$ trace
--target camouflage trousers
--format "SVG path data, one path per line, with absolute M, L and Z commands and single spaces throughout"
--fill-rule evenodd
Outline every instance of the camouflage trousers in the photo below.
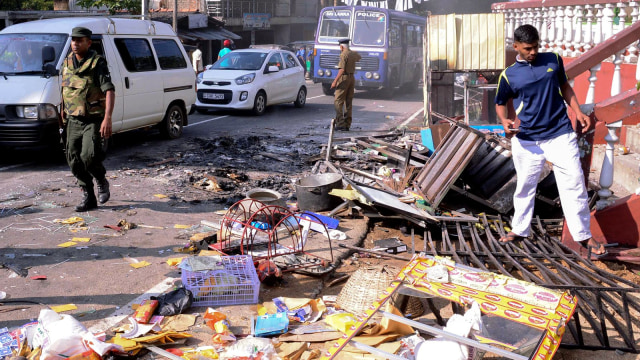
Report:
M 77 178 L 79 186 L 84 187 L 93 188 L 93 179 L 101 180 L 105 178 L 106 170 L 102 163 L 105 157 L 102 147 L 102 139 L 100 133 L 101 119 L 82 120 L 75 117 L 69 116 L 67 123 L 67 130 L 66 157 L 72 173 Z

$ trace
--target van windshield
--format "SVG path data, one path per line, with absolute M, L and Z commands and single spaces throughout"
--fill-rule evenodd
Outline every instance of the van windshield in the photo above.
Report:
M 49 46 L 55 50 L 55 59 L 53 63 L 57 63 L 67 40 L 68 34 L 35 34 L 31 33 L 25 34 L 14 33 L 10 34 L 0 34 L 0 73 L 7 75 L 40 75 L 43 69 L 42 58 L 42 47 Z

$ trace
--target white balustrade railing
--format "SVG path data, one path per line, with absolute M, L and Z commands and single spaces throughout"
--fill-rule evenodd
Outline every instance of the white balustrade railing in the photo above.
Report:
M 583 0 L 547 1 L 536 1 L 497 3 L 493 5 L 493 11 L 504 13 L 505 19 L 506 45 L 510 47 L 513 43 L 513 32 L 519 26 L 525 24 L 532 24 L 540 31 L 540 52 L 555 52 L 563 56 L 572 57 L 578 57 L 624 29 L 640 20 L 640 1 L 623 1 L 613 2 L 609 0 L 594 0 L 587 3 Z M 621 64 L 638 64 L 640 43 L 636 40 L 622 51 L 613 54 L 605 61 L 613 63 L 614 67 L 613 76 L 610 94 L 614 96 L 627 89 L 622 89 L 622 79 Z M 589 88 L 584 103 L 593 103 L 595 99 L 595 84 L 598 78 L 597 73 L 601 67 L 599 63 L 590 69 Z M 635 80 L 640 82 L 640 68 L 636 66 Z

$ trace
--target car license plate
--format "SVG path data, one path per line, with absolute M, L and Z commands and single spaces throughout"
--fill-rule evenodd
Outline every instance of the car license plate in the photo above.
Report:
M 223 100 L 224 98 L 224 94 L 216 93 L 203 93 L 203 98 L 207 99 L 218 100 Z

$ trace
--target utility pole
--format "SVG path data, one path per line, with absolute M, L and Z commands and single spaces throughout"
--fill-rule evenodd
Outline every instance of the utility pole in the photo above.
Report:
M 173 12 L 173 29 L 176 34 L 178 33 L 177 23 L 178 5 L 178 0 L 174 0 L 173 3 L 174 3 Z
M 147 4 L 147 0 L 142 0 L 141 12 L 141 16 L 142 20 L 145 20 L 146 18 Z

